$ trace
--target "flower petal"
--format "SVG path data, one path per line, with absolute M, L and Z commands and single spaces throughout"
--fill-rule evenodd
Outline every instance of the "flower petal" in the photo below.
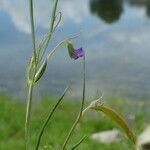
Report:
M 80 49 L 76 49 L 75 52 L 78 57 L 84 57 L 84 52 L 83 48 L 78 48 Z

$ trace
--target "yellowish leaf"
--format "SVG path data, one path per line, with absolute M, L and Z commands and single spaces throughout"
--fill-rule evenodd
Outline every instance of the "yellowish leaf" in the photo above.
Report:
M 104 104 L 100 105 L 95 105 L 95 107 L 90 107 L 93 109 L 97 111 L 101 111 L 102 112 L 112 119 L 119 125 L 120 125 L 125 132 L 128 137 L 134 144 L 136 143 L 136 139 L 133 133 L 126 122 L 121 115 L 119 115 L 116 111 L 109 107 L 104 105 Z

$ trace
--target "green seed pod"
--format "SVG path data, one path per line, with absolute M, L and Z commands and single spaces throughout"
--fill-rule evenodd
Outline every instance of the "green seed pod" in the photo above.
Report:
M 46 59 L 41 66 L 37 72 L 35 76 L 35 81 L 33 82 L 37 82 L 43 75 L 46 69 L 47 65 L 47 59 Z

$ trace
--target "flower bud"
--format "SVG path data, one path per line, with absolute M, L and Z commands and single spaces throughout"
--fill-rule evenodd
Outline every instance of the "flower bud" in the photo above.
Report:
M 68 42 L 66 42 L 69 55 L 72 59 L 78 59 L 80 57 L 84 57 L 84 50 L 82 48 L 76 49 L 74 48 L 73 44 L 67 41 Z

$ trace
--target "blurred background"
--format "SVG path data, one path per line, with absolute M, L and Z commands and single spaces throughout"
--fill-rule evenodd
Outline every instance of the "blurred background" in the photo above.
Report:
M 150 14 L 150 0 L 59 0 L 58 10 L 62 12 L 63 16 L 61 22 L 54 35 L 49 47 L 49 51 L 61 40 L 81 33 L 80 37 L 72 41 L 74 44 L 75 48 L 83 47 L 86 52 L 86 105 L 89 104 L 88 100 L 92 100 L 103 94 L 103 99 L 111 106 L 124 116 L 130 126 L 139 139 L 138 135 L 145 130 L 147 139 L 143 140 L 142 137 L 138 142 L 144 147 L 150 149 L 150 130 L 149 119 L 150 113 L 149 109 L 150 103 Z M 32 53 L 32 45 L 29 18 L 28 0 L 0 0 L 0 117 L 0 150 L 20 150 L 24 149 L 24 135 L 25 101 L 27 92 L 26 85 L 26 76 L 25 76 L 27 64 Z M 46 73 L 36 88 L 34 94 L 34 99 L 41 99 L 33 104 L 31 126 L 32 131 L 30 145 L 32 150 L 34 148 L 37 134 L 44 118 L 49 110 L 55 103 L 57 98 L 62 92 L 67 85 L 71 83 L 71 89 L 66 99 L 71 101 L 65 101 L 60 105 L 51 125 L 47 129 L 43 136 L 41 143 L 42 150 L 58 149 L 76 116 L 79 106 L 79 102 L 76 97 L 81 97 L 82 83 L 82 59 L 76 61 L 70 59 L 66 47 L 62 46 L 53 56 L 48 65 Z M 132 143 L 123 136 L 119 137 L 119 142 L 105 143 L 92 139 L 93 133 L 97 133 L 110 130 L 111 134 L 118 127 L 112 120 L 97 113 L 90 112 L 77 127 L 77 132 L 69 144 L 68 147 L 77 142 L 85 133 L 87 137 L 78 150 L 90 150 L 94 149 L 99 150 L 135 150 Z M 51 0 L 34 0 L 34 13 L 35 17 L 37 41 L 39 41 L 48 30 L 49 26 L 51 9 Z M 107 137 L 106 142 L 110 141 L 110 135 L 106 133 Z M 118 129 L 117 136 L 115 140 L 118 139 Z M 145 142 L 144 144 L 139 142 Z
M 59 9 L 63 13 L 63 17 L 59 27 L 55 33 L 53 40 L 49 46 L 49 50 L 59 41 L 64 38 L 75 35 L 81 32 L 81 36 L 73 41 L 76 48 L 81 47 L 85 49 L 87 57 L 87 88 L 89 96 L 92 96 L 97 90 L 107 96 L 115 95 L 124 96 L 135 99 L 150 99 L 150 84 L 149 80 L 150 68 L 149 70 L 150 58 L 149 60 L 150 52 L 150 1 L 148 0 L 74 0 L 60 0 Z M 26 65 L 32 52 L 31 45 L 31 38 L 28 13 L 28 1 L 18 0 L 1 0 L 0 3 L 0 92 L 8 93 L 12 95 L 16 95 L 24 98 L 26 85 L 25 84 L 25 75 Z M 50 61 L 46 74 L 38 86 L 37 95 L 53 94 L 56 95 L 63 90 L 66 85 L 71 82 L 72 88 L 72 95 L 76 96 L 81 94 L 80 92 L 82 83 L 81 80 L 81 61 L 74 61 L 69 58 L 65 47 L 61 47 Z M 38 39 L 40 39 L 47 30 L 49 26 L 51 5 L 49 0 L 45 0 L 42 4 L 40 0 L 36 0 L 35 13 L 36 28 Z

